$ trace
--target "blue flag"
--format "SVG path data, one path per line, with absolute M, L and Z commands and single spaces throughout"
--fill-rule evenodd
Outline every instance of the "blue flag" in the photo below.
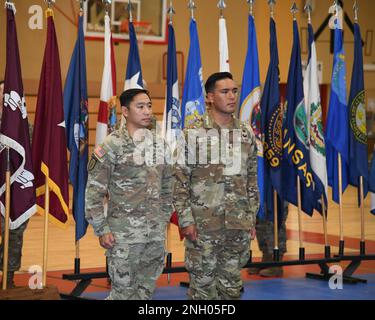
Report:
M 268 215 L 268 219 L 272 220 L 274 209 L 274 201 L 273 190 L 276 190 L 278 194 L 278 215 L 281 219 L 282 209 L 281 203 L 282 189 L 282 168 L 281 164 L 282 158 L 282 118 L 280 98 L 279 79 L 279 62 L 275 22 L 271 17 L 270 24 L 270 61 L 261 101 L 261 130 L 264 134 L 264 180 L 265 200 L 267 211 L 271 212 L 272 215 Z
M 293 21 L 293 44 L 288 77 L 286 102 L 284 108 L 285 116 L 285 120 L 283 124 L 283 168 L 284 198 L 290 203 L 298 206 L 297 177 L 300 177 L 301 192 L 302 210 L 307 214 L 312 215 L 315 203 L 314 198 L 313 177 L 310 163 L 308 126 L 305 107 L 305 102 L 303 88 L 303 82 L 301 58 L 301 52 L 299 38 L 297 21 Z
M 343 45 L 343 31 L 336 26 L 334 33 L 334 56 L 331 86 L 331 90 L 329 108 L 326 127 L 326 151 L 328 183 L 332 188 L 332 197 L 335 202 L 339 204 L 339 174 L 338 157 L 341 153 L 342 163 L 342 192 L 343 194 L 348 184 L 349 143 L 349 128 L 348 113 L 346 95 L 346 76 L 345 55 Z
M 167 79 L 167 87 L 166 104 L 164 116 L 164 125 L 165 133 L 167 141 L 174 138 L 171 136 L 172 132 L 176 132 L 182 128 L 180 108 L 179 93 L 179 87 L 177 71 L 177 65 L 176 46 L 174 28 L 171 22 L 168 27 L 168 44 Z
M 85 218 L 85 192 L 88 174 L 87 170 L 88 154 L 88 102 L 87 91 L 86 68 L 86 61 L 84 37 L 83 26 L 83 17 L 79 17 L 78 38 L 72 56 L 66 80 L 64 92 L 64 113 L 66 126 L 67 142 L 70 155 L 69 180 L 73 186 L 73 213 L 76 224 L 76 241 L 80 240 L 86 233 L 88 223 Z
M 363 63 L 362 42 L 359 24 L 355 22 L 354 27 L 355 48 L 354 49 L 354 60 L 349 101 L 349 117 L 350 125 L 349 150 L 350 159 L 349 172 L 349 181 L 351 185 L 358 187 L 358 203 L 360 206 L 360 190 L 359 186 L 360 176 L 364 177 L 363 178 L 364 197 L 366 197 L 368 192 L 368 150 L 367 141 L 366 114 L 365 100 L 364 81 Z
M 181 117 L 182 118 L 181 122 L 183 127 L 188 126 L 194 122 L 197 116 L 204 114 L 205 110 L 205 100 L 204 93 L 203 76 L 199 41 L 196 21 L 191 18 L 190 27 L 190 45 L 187 68 L 182 100 Z
M 257 179 L 260 196 L 260 205 L 258 215 L 263 220 L 265 216 L 264 205 L 265 200 L 264 191 L 264 168 L 263 149 L 261 125 L 260 102 L 261 93 L 260 84 L 260 78 L 258 52 L 256 30 L 253 16 L 249 14 L 248 21 L 248 46 L 242 82 L 239 113 L 238 116 L 241 121 L 249 122 L 252 128 L 256 138 L 258 159 L 257 164 Z
M 143 81 L 141 65 L 140 60 L 137 40 L 136 33 L 134 27 L 133 22 L 129 22 L 129 33 L 130 45 L 127 65 L 126 78 L 124 88 L 124 90 L 136 88 L 141 89 L 143 88 Z

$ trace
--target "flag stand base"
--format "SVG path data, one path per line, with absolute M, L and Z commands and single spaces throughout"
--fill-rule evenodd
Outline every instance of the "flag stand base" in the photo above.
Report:
M 366 283 L 366 280 L 352 277 L 352 275 L 360 265 L 362 261 L 375 260 L 375 255 L 356 255 L 351 256 L 336 256 L 331 258 L 304 260 L 286 260 L 275 262 L 252 262 L 251 258 L 243 268 L 256 267 L 258 268 L 263 267 L 263 268 L 303 265 L 319 265 L 322 271 L 321 274 L 306 273 L 306 277 L 311 279 L 324 280 L 328 281 L 332 275 L 329 272 L 329 268 L 328 263 L 333 263 L 337 264 L 342 261 L 350 261 L 350 263 L 343 273 L 343 282 L 352 284 L 359 283 Z M 61 294 L 59 295 L 65 299 L 76 299 L 81 300 L 80 296 L 91 283 L 92 279 L 108 278 L 108 272 L 98 272 L 96 273 L 65 274 L 61 277 L 65 280 L 80 281 L 70 294 Z M 187 272 L 186 267 L 171 267 L 163 269 L 163 274 L 182 273 Z M 189 282 L 180 282 L 180 287 L 189 287 Z M 329 253 L 328 246 L 325 249 L 325 254 Z
M 80 274 L 80 258 L 75 258 L 74 263 L 74 273 L 76 274 Z
M 303 260 L 301 261 L 305 260 L 305 249 L 304 247 L 300 247 L 299 250 L 299 260 Z
M 325 246 L 325 258 L 330 258 L 331 256 L 331 250 L 330 246 Z
M 362 255 L 362 256 L 366 254 L 365 243 L 364 241 L 360 241 L 360 255 Z
M 340 240 L 339 243 L 339 256 L 344 256 L 344 244 L 345 244 L 344 240 Z

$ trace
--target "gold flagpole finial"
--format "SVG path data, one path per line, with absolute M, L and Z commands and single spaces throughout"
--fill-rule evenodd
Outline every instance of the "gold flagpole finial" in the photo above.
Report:
M 45 12 L 46 18 L 51 17 L 55 16 L 53 14 L 52 5 L 57 1 L 55 0 L 44 0 L 47 4 L 47 8 Z
M 312 8 L 310 0 L 307 0 L 306 3 L 305 8 L 304 6 L 304 11 L 307 13 L 308 17 L 308 23 L 311 23 L 311 16 Z
M 354 14 L 355 15 L 354 18 L 355 22 L 358 22 L 358 16 L 359 6 L 357 2 L 358 1 L 355 1 L 353 6 Z
M 253 9 L 255 1 L 256 0 L 246 0 L 249 5 L 249 13 L 251 16 L 255 16 L 253 14 Z
M 276 4 L 276 0 L 268 0 L 268 4 L 270 7 L 270 12 L 272 19 L 274 16 L 274 7 Z
M 82 17 L 84 10 L 84 2 L 86 2 L 86 0 L 77 0 L 75 1 L 79 1 L 80 5 L 80 14 Z
M 297 6 L 295 2 L 294 2 L 291 8 L 291 10 L 290 10 L 293 15 L 293 20 L 296 20 L 296 13 L 299 11 Z
M 103 4 L 104 2 L 105 8 L 105 12 L 107 16 L 109 13 L 109 5 L 113 4 L 112 3 L 112 0 L 102 0 Z
M 334 5 L 333 5 L 335 8 L 335 14 L 337 18 L 339 14 L 339 8 L 341 8 L 338 0 L 334 0 Z
M 133 6 L 131 2 L 131 0 L 128 0 L 128 4 L 126 6 L 126 10 L 128 11 L 129 17 L 129 22 L 133 22 L 133 16 L 132 14 Z
M 16 14 L 16 10 L 15 5 L 13 2 L 14 1 L 8 0 L 10 1 L 5 1 L 5 5 L 4 3 L 5 8 L 9 9 L 13 11 L 14 15 Z
M 225 0 L 219 0 L 218 4 L 217 5 L 217 6 L 220 10 L 220 17 L 223 18 L 223 11 L 227 6 L 225 2 Z
M 174 9 L 172 0 L 170 0 L 170 5 L 167 12 L 169 16 L 169 24 L 173 24 L 173 15 L 175 15 L 176 14 L 175 9 Z
M 195 4 L 194 0 L 189 0 L 188 7 L 188 8 L 191 12 L 191 18 L 194 19 L 195 19 L 194 14 L 195 9 L 197 8 Z

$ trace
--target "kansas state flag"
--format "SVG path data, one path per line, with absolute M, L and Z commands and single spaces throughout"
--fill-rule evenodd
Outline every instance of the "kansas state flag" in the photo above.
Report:
M 66 125 L 67 142 L 70 153 L 70 157 L 69 178 L 72 185 L 74 193 L 73 198 L 73 213 L 76 224 L 76 241 L 80 240 L 85 234 L 88 224 L 85 218 L 85 192 L 88 174 L 87 170 L 88 154 L 88 102 L 87 91 L 86 68 L 86 61 L 84 37 L 83 26 L 83 17 L 79 16 L 78 38 L 72 56 L 66 80 L 64 91 L 64 110 Z
M 326 142 L 328 183 L 332 188 L 332 197 L 335 202 L 339 204 L 339 188 L 338 155 L 341 154 L 342 162 L 342 192 L 343 194 L 348 184 L 349 143 L 349 127 L 346 94 L 346 74 L 345 57 L 343 45 L 343 32 L 337 25 L 334 34 L 334 58 L 331 85 L 331 91 L 329 109 L 326 127 Z
M 185 82 L 182 101 L 181 116 L 181 123 L 183 127 L 188 126 L 194 122 L 197 116 L 202 115 L 205 111 L 205 102 L 204 93 L 203 76 L 199 41 L 196 21 L 191 18 L 190 27 L 190 45 L 188 61 Z
M 140 60 L 137 40 L 133 22 L 129 22 L 129 31 L 130 45 L 128 59 L 127 67 L 125 84 L 124 86 L 124 90 L 133 89 L 137 88 L 142 90 L 143 86 L 143 82 L 141 66 Z
M 244 70 L 242 82 L 239 113 L 239 119 L 242 121 L 249 122 L 252 128 L 256 138 L 258 159 L 257 166 L 257 179 L 260 196 L 260 205 L 258 215 L 260 218 L 264 218 L 264 170 L 263 147 L 263 141 L 261 129 L 260 98 L 261 97 L 259 65 L 256 30 L 253 16 L 249 15 L 248 20 L 248 46 Z
M 349 102 L 349 118 L 350 126 L 349 149 L 350 160 L 349 173 L 350 184 L 358 187 L 358 203 L 360 206 L 360 190 L 359 186 L 360 176 L 364 177 L 363 178 L 364 197 L 366 197 L 368 190 L 368 152 L 367 139 L 366 116 L 364 81 L 363 65 L 362 42 L 359 24 L 355 22 L 354 27 L 355 46 L 354 51 L 354 61 Z
M 297 177 L 300 177 L 302 209 L 307 214 L 312 215 L 314 207 L 314 190 L 312 170 L 310 165 L 309 146 L 309 139 L 308 126 L 305 108 L 305 102 L 303 88 L 302 66 L 301 61 L 301 54 L 299 38 L 297 21 L 293 21 L 293 46 L 289 70 L 287 88 L 287 94 L 285 108 L 286 118 L 283 127 L 283 179 L 284 187 L 283 187 L 285 199 L 289 202 L 297 206 L 298 204 Z
M 263 95 L 261 101 L 261 129 L 264 134 L 264 180 L 265 200 L 268 210 L 274 212 L 273 188 L 277 191 L 280 200 L 282 193 L 282 171 L 281 167 L 282 155 L 282 123 L 283 117 L 281 111 L 279 80 L 279 62 L 275 21 L 271 17 L 270 24 L 270 62 L 264 87 Z M 280 216 L 282 211 L 281 205 L 281 201 L 278 201 L 278 216 Z M 273 216 L 268 216 L 269 220 Z

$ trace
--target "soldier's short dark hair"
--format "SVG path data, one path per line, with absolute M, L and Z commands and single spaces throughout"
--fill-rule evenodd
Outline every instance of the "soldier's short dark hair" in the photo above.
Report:
M 0 80 L 0 85 L 4 84 L 4 80 Z
M 213 92 L 215 88 L 216 82 L 221 80 L 228 79 L 234 80 L 233 79 L 233 77 L 231 73 L 227 72 L 219 72 L 211 75 L 207 80 L 205 84 L 205 87 L 206 93 Z
M 148 91 L 144 89 L 128 89 L 122 93 L 119 99 L 120 99 L 121 106 L 123 106 L 129 108 L 131 102 L 133 101 L 134 97 L 140 94 L 145 94 L 151 99 Z

